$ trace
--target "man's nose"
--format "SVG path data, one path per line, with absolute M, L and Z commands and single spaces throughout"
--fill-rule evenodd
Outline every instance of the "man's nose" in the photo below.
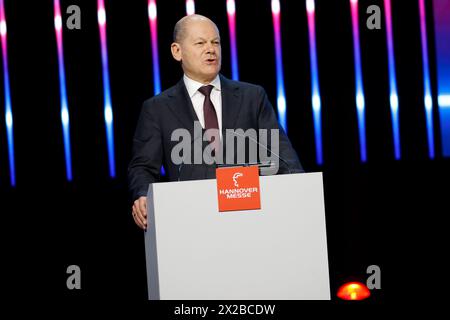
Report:
M 215 48 L 213 44 L 212 43 L 208 43 L 207 46 L 206 51 L 207 49 L 207 53 L 215 53 Z

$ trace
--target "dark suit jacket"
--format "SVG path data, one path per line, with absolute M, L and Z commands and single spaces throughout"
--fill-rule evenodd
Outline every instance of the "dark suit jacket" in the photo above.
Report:
M 160 169 L 162 164 L 170 181 L 215 178 L 215 166 L 204 164 L 186 164 L 176 165 L 171 160 L 171 150 L 179 141 L 171 141 L 171 134 L 175 129 L 182 128 L 189 130 L 193 141 L 199 138 L 194 136 L 194 122 L 198 120 L 182 78 L 176 85 L 144 102 L 135 133 L 133 144 L 132 157 L 128 170 L 129 189 L 133 200 L 147 195 L 148 185 L 160 180 Z M 222 99 L 222 132 L 225 140 L 225 129 L 235 129 L 239 128 L 245 130 L 252 128 L 256 130 L 261 129 L 279 129 L 279 155 L 281 159 L 278 173 L 285 173 L 304 172 L 296 154 L 283 130 L 279 125 L 273 108 L 263 88 L 252 84 L 230 80 L 220 75 Z

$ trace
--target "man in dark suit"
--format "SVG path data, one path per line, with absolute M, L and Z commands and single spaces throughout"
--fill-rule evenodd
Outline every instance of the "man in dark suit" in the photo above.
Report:
M 133 155 L 128 169 L 129 187 L 133 202 L 132 212 L 135 223 L 140 227 L 146 229 L 146 210 L 148 185 L 159 180 L 160 169 L 163 165 L 170 181 L 215 178 L 215 166 L 204 162 L 192 164 L 192 155 L 183 154 L 184 161 L 175 163 L 172 152 L 178 141 L 172 141 L 173 133 L 177 130 L 183 129 L 190 134 L 192 146 L 200 142 L 202 152 L 205 148 L 205 140 L 210 143 L 209 147 L 213 158 L 222 154 L 219 146 L 227 145 L 226 141 L 228 136 L 224 134 L 227 129 L 279 130 L 279 138 L 276 142 L 279 148 L 276 160 L 280 160 L 278 172 L 283 173 L 303 172 L 300 162 L 287 137 L 278 124 L 275 113 L 262 87 L 246 83 L 229 80 L 219 74 L 221 66 L 221 47 L 218 27 L 209 19 L 199 14 L 183 17 L 176 25 L 174 31 L 174 40 L 171 47 L 173 58 L 180 62 L 185 75 L 177 85 L 144 102 L 137 126 L 133 142 Z M 270 142 L 266 148 L 271 149 Z M 249 154 L 246 152 L 246 162 Z M 200 131 L 196 130 L 200 126 Z

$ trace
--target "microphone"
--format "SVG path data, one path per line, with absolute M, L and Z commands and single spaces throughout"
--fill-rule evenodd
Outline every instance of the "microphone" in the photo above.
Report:
M 270 153 L 274 155 L 285 164 L 289 172 L 289 174 L 293 174 L 292 173 L 291 169 L 287 161 L 284 160 L 284 159 L 274 152 L 273 152 L 266 147 L 255 139 L 250 136 L 246 136 L 237 132 L 234 131 L 234 130 L 230 130 L 226 133 L 230 132 L 233 134 L 234 134 L 241 137 L 248 138 L 254 142 L 257 143 L 258 146 L 262 146 L 265 150 L 270 152 Z
M 243 137 L 244 139 L 247 138 L 256 143 L 257 145 L 262 147 L 267 151 L 276 156 L 279 160 L 285 164 L 289 174 L 293 174 L 292 173 L 291 169 L 287 161 L 285 160 L 280 156 L 250 136 L 246 136 L 237 132 L 233 130 L 230 130 L 225 132 L 227 133 L 229 132 L 237 136 Z M 181 181 L 181 172 L 185 163 L 184 161 L 179 165 L 178 170 L 178 181 Z M 195 140 L 199 139 L 197 137 Z M 222 166 L 217 164 L 216 164 L 218 166 Z M 271 165 L 272 164 L 268 165 L 271 166 Z

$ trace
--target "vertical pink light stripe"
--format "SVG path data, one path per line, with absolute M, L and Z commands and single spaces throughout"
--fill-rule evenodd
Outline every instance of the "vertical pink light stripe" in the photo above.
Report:
M 195 4 L 194 0 L 186 0 L 186 14 L 189 15 L 195 14 Z
M 237 56 L 236 32 L 235 21 L 235 1 L 233 0 L 227 0 L 227 9 L 228 21 L 230 41 L 231 57 L 232 75 L 232 79 L 234 80 L 238 80 L 239 78 Z
M 58 58 L 59 58 L 63 57 L 62 36 L 62 21 L 60 9 L 60 4 L 59 0 L 55 0 L 54 3 L 54 11 L 55 13 L 54 20 L 56 37 Z
M 159 63 L 158 43 L 157 20 L 157 9 L 155 0 L 149 0 L 148 5 L 148 11 L 150 30 L 151 41 L 152 57 L 153 72 L 154 92 L 155 95 L 161 92 L 160 76 Z
M 98 19 L 100 36 L 100 40 L 102 49 L 101 52 L 102 58 L 102 62 L 103 62 L 107 61 L 106 42 L 106 22 L 104 2 L 103 0 L 98 0 Z
M 1 39 L 2 51 L 3 57 L 3 61 L 7 61 L 7 39 L 6 22 L 5 15 L 3 10 L 3 6 L 1 6 L 0 11 L 0 17 L 1 35 L 0 33 Z

